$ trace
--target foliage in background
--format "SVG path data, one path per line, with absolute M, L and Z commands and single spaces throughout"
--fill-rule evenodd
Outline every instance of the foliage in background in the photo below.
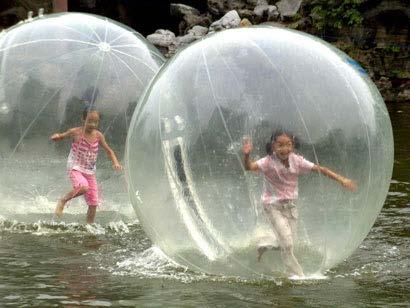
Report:
M 399 45 L 392 43 L 388 45 L 386 45 L 383 49 L 383 51 L 388 54 L 399 54 L 401 51 L 401 47 Z
M 311 0 L 311 11 L 310 15 L 312 19 L 314 25 L 317 29 L 322 30 L 330 30 L 332 31 L 341 29 L 344 26 L 350 26 L 357 25 L 361 24 L 363 18 L 359 10 L 359 7 L 363 0 Z

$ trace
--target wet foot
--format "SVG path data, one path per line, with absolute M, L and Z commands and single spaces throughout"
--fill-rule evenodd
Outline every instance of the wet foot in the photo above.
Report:
M 60 199 L 57 204 L 55 211 L 55 215 L 59 218 L 62 216 L 65 203 L 62 199 Z
M 260 262 L 263 254 L 267 251 L 267 247 L 261 246 L 263 247 L 259 247 L 257 250 L 258 254 L 257 259 L 258 262 Z

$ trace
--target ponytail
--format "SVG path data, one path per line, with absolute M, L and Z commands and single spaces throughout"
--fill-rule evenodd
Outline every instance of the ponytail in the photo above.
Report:
M 270 139 L 270 142 L 266 144 L 266 151 L 268 155 L 272 155 L 273 152 L 272 147 L 272 143 L 276 141 L 277 137 L 278 137 L 284 134 L 286 135 L 292 140 L 293 146 L 295 149 L 299 148 L 300 143 L 298 138 L 290 131 L 286 130 L 282 128 L 276 128 L 278 129 L 274 129 Z

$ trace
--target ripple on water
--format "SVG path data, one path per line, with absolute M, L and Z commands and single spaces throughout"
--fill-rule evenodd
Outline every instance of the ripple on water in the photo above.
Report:
M 45 300 L 62 299 L 66 299 L 69 297 L 65 296 L 44 294 L 39 294 L 36 298 L 36 299 L 41 300 Z
M 7 300 L 14 300 L 19 299 L 22 297 L 18 295 L 8 295 L 10 296 L 5 296 L 4 299 Z
M 97 223 L 91 224 L 72 223 L 49 221 L 44 221 L 40 220 L 36 222 L 29 223 L 25 222 L 20 222 L 16 220 L 11 220 L 5 219 L 0 216 L 0 232 L 17 233 L 32 233 L 30 234 L 41 236 L 53 234 L 67 234 L 71 233 L 76 234 L 86 234 L 101 235 L 113 233 L 121 234 L 130 233 L 129 226 L 133 226 L 136 223 L 131 223 L 127 224 L 122 221 L 112 221 L 105 225 L 101 225 Z

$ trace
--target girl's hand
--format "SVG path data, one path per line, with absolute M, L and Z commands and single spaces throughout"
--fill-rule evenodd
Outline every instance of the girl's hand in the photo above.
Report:
M 353 181 L 349 179 L 345 178 L 342 178 L 341 181 L 341 185 L 347 189 L 348 189 L 354 192 L 357 190 L 357 184 Z
M 242 151 L 244 155 L 249 155 L 251 152 L 253 148 L 251 140 L 249 137 L 245 137 L 243 140 L 243 144 Z
M 55 141 L 59 141 L 61 138 L 59 133 L 56 133 L 50 136 L 50 140 Z
M 122 165 L 118 163 L 114 163 L 113 166 L 113 168 L 117 171 L 122 171 L 123 169 Z

